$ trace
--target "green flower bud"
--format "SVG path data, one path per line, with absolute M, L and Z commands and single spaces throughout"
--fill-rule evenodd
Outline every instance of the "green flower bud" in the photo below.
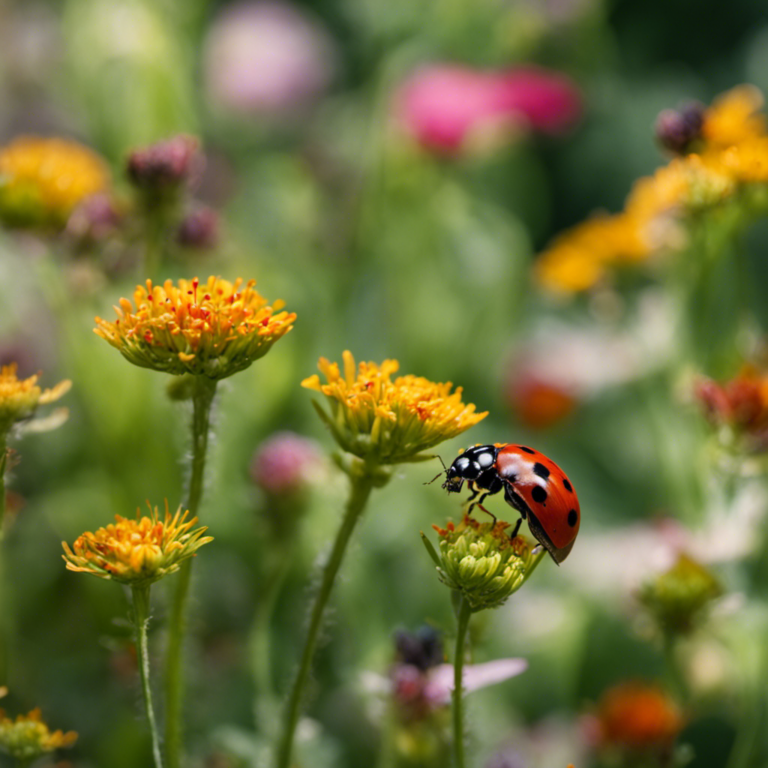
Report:
M 673 567 L 649 581 L 641 588 L 638 594 L 639 601 L 651 614 L 662 632 L 668 635 L 687 634 L 703 619 L 712 601 L 722 594 L 722 589 L 716 578 L 703 566 L 686 555 L 682 553 Z
M 525 583 L 543 555 L 543 550 L 534 554 L 534 549 L 528 541 L 520 535 L 511 540 L 506 531 L 510 524 L 500 521 L 489 523 L 480 523 L 466 514 L 463 520 L 457 527 L 450 521 L 445 529 L 434 526 L 439 536 L 439 552 L 422 532 L 422 537 L 426 548 L 436 565 L 439 579 L 445 584 L 463 595 L 473 612 L 488 608 L 495 608 L 500 606 Z

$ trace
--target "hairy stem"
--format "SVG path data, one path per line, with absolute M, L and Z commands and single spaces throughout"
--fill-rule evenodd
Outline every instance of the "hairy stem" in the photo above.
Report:
M 170 608 L 165 680 L 166 722 L 165 730 L 167 759 L 169 768 L 180 768 L 182 751 L 182 718 L 184 689 L 183 656 L 192 561 L 188 559 L 181 564 L 177 578 Z M 185 506 L 193 517 L 197 517 L 204 486 L 204 474 L 210 430 L 211 412 L 217 383 L 203 376 L 196 376 L 194 381 L 192 428 L 192 447 L 189 483 Z
M 455 768 L 464 768 L 465 764 L 464 753 L 464 728 L 463 705 L 463 671 L 465 656 L 465 646 L 471 612 L 469 604 L 464 597 L 460 597 L 457 615 L 457 632 L 454 659 L 454 686 L 452 694 L 452 708 L 454 760 Z
M 350 475 L 351 489 L 343 521 L 335 539 L 331 553 L 323 571 L 321 584 L 315 598 L 310 617 L 308 632 L 301 658 L 298 672 L 293 685 L 284 718 L 282 735 L 278 746 L 277 761 L 278 768 L 290 768 L 294 737 L 304 691 L 309 675 L 312 661 L 322 623 L 323 616 L 350 539 L 355 527 L 363 512 L 374 484 L 373 471 L 363 471 Z
M 163 768 L 159 736 L 151 695 L 149 659 L 147 636 L 147 628 L 149 620 L 150 594 L 150 586 L 146 585 L 132 586 L 132 591 L 137 652 L 143 697 L 152 743 L 152 749 L 155 768 Z

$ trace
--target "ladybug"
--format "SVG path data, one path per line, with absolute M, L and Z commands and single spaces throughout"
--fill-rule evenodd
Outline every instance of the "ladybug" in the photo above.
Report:
M 442 487 L 451 492 L 459 492 L 466 481 L 471 491 L 469 513 L 475 505 L 487 512 L 482 505 L 484 499 L 503 490 L 505 500 L 522 515 L 511 536 L 516 536 L 523 519 L 527 520 L 531 533 L 546 549 L 557 564 L 561 563 L 571 551 L 580 527 L 580 508 L 577 496 L 570 481 L 560 467 L 542 453 L 526 446 L 510 444 L 476 445 L 463 452 L 446 471 L 446 479 Z

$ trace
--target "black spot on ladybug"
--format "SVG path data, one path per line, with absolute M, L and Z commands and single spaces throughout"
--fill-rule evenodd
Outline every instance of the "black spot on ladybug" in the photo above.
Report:
M 562 483 L 565 488 L 567 491 L 572 493 L 573 491 L 572 487 L 568 479 L 564 478 Z
M 531 493 L 533 500 L 541 504 L 545 504 L 547 497 L 547 493 L 545 489 L 540 486 L 536 485 L 533 489 Z
M 543 478 L 546 479 L 550 476 L 550 470 L 546 466 L 538 462 L 534 464 L 533 471 L 534 473 Z
M 578 515 L 575 509 L 571 509 L 568 514 L 567 520 L 570 527 L 574 527 L 578 520 Z
M 534 450 L 524 446 L 518 446 L 520 450 L 526 453 L 531 454 L 535 454 Z

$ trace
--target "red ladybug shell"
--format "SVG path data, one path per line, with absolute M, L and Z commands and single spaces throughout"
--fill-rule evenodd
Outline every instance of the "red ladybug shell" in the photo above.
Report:
M 525 446 L 510 444 L 499 448 L 495 467 L 499 477 L 506 483 L 505 496 L 508 502 L 526 516 L 532 533 L 546 548 L 557 563 L 562 562 L 570 552 L 580 527 L 580 505 L 574 489 L 567 476 L 557 464 L 540 452 Z

